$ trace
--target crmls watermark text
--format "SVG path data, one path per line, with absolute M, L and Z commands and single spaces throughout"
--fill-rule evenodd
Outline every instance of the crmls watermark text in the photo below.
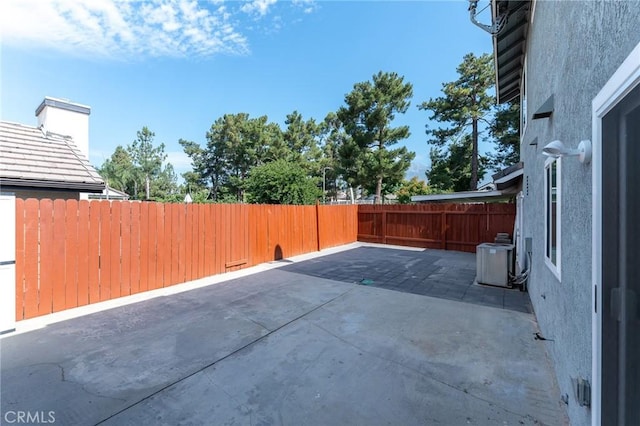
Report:
M 2 418 L 6 424 L 50 424 L 55 423 L 55 411 L 8 411 L 4 413 Z

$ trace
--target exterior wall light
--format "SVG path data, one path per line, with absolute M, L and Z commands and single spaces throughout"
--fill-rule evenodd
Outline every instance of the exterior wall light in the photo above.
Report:
M 555 158 L 573 156 L 577 156 L 580 162 L 586 164 L 590 163 L 592 155 L 592 146 L 590 140 L 584 140 L 579 143 L 578 148 L 573 150 L 566 147 L 562 141 L 558 140 L 554 140 L 548 144 L 542 149 L 542 154 Z

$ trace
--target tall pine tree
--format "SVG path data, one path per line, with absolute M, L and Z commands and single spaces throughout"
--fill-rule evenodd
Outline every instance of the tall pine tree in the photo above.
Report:
M 371 80 L 355 84 L 353 90 L 345 96 L 345 105 L 338 110 L 337 116 L 350 138 L 345 141 L 348 145 L 341 147 L 340 154 L 345 169 L 350 171 L 351 177 L 366 187 L 375 186 L 376 203 L 381 203 L 384 186 L 390 187 L 401 182 L 415 154 L 404 147 L 393 149 L 388 149 L 410 135 L 408 126 L 391 127 L 396 115 L 407 112 L 413 93 L 412 84 L 404 82 L 404 78 L 395 73 L 378 72 Z
M 484 54 L 478 57 L 470 53 L 464 56 L 463 61 L 457 68 L 458 78 L 454 82 L 443 83 L 443 96 L 431 99 L 419 105 L 419 109 L 431 111 L 432 115 L 428 119 L 441 123 L 442 127 L 432 129 L 428 128 L 427 133 L 430 137 L 428 143 L 438 148 L 456 141 L 463 141 L 465 133 L 471 135 L 471 151 L 468 158 L 470 165 L 470 180 L 468 189 L 473 190 L 477 189 L 479 177 L 479 159 L 478 144 L 481 132 L 480 123 L 484 122 L 488 127 L 491 123 L 487 116 L 492 110 L 496 99 L 490 94 L 490 90 L 494 85 L 494 73 L 492 57 L 488 54 Z

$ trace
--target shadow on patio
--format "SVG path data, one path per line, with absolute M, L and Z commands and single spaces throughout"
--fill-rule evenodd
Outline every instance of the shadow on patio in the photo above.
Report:
M 340 253 L 329 255 L 282 267 L 281 269 L 311 276 L 411 293 L 528 313 L 532 313 L 530 301 L 527 293 L 512 289 L 489 286 L 474 283 L 476 272 L 475 254 L 460 252 L 428 249 L 424 250 L 404 248 L 398 249 L 375 246 L 364 246 Z

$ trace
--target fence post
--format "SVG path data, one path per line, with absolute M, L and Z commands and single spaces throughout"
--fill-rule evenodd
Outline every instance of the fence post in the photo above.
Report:
M 316 219 L 317 239 L 317 251 L 321 251 L 321 243 L 320 238 L 321 240 L 320 223 L 319 204 L 319 200 L 317 200 L 316 203 Z
M 387 219 L 386 210 L 383 210 L 382 213 L 382 235 L 383 239 L 382 243 L 385 244 L 387 244 Z
M 447 245 L 446 242 L 446 237 L 447 225 L 446 221 L 447 219 L 447 215 L 446 211 L 442 211 L 441 214 L 441 249 L 446 250 Z

